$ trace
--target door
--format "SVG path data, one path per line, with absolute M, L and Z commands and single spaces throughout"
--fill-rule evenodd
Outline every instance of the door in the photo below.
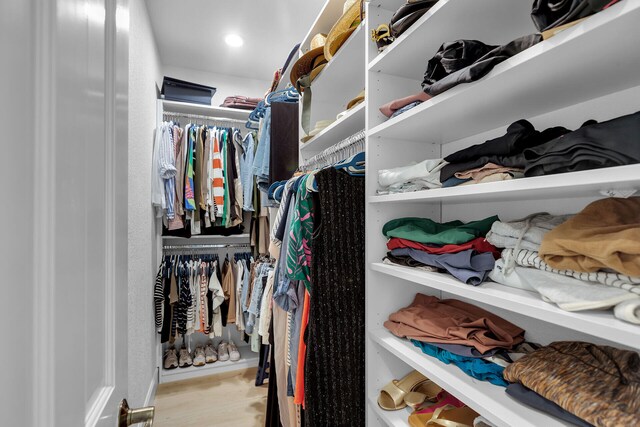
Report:
M 4 127 L 2 163 L 4 235 L 1 271 L 7 271 L 1 288 L 8 292 L 1 299 L 2 321 L 7 347 L 2 364 L 2 406 L 2 426 L 116 426 L 118 405 L 127 392 L 127 182 L 128 0 L 4 0 L 0 2 L 1 98 Z

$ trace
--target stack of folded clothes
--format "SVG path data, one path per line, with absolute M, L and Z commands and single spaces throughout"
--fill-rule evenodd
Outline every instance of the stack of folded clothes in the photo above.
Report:
M 638 425 L 640 418 L 640 356 L 636 352 L 582 342 L 569 341 L 565 342 L 554 342 L 523 357 L 511 364 L 504 371 L 504 379 L 512 383 L 507 388 L 507 393 L 516 400 L 569 422 L 581 426 L 613 427 Z
M 577 215 L 560 215 L 536 214 L 520 220 L 511 222 L 495 222 L 486 237 L 487 241 L 497 247 L 504 248 L 501 259 L 496 261 L 494 269 L 489 275 L 491 280 L 505 285 L 539 293 L 545 301 L 554 303 L 563 310 L 576 311 L 614 308 L 614 315 L 624 321 L 640 324 L 640 223 L 640 198 L 620 199 L 610 198 L 593 202 Z
M 444 270 L 466 284 L 477 286 L 485 280 L 489 272 L 493 269 L 495 261 L 500 255 L 496 248 L 484 240 L 484 236 L 490 230 L 493 223 L 500 220 L 496 215 L 482 220 L 465 223 L 458 221 L 453 221 L 445 223 L 438 223 L 427 218 L 416 218 L 410 217 L 391 220 L 384 225 L 382 232 L 389 240 L 387 244 L 389 251 L 386 258 L 386 262 L 413 267 L 427 267 L 432 271 Z
M 439 175 L 440 171 L 447 163 L 441 159 L 428 159 L 416 164 L 412 164 L 391 169 L 378 170 L 378 183 L 379 185 L 378 194 L 387 194 L 417 191 L 425 189 L 439 188 L 442 186 L 439 180 Z
M 468 147 L 448 155 L 443 159 L 449 163 L 440 170 L 440 181 L 445 188 L 462 184 L 478 183 L 511 179 L 523 177 L 527 162 L 523 153 L 528 148 L 539 146 L 568 133 L 567 129 L 560 127 L 549 128 L 541 132 L 536 130 L 532 124 L 526 120 L 519 120 L 509 125 L 504 135 L 482 143 Z
M 501 374 L 506 366 L 537 349 L 538 345 L 524 342 L 524 330 L 502 318 L 477 306 L 453 299 L 441 300 L 435 297 L 417 293 L 412 304 L 390 315 L 384 326 L 396 336 L 408 339 L 425 354 L 434 357 L 447 364 L 453 364 L 470 376 L 474 378 L 502 386 L 508 385 Z

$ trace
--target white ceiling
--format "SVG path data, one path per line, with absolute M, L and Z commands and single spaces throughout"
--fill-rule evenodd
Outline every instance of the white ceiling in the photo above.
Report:
M 282 66 L 292 47 L 303 39 L 326 0 L 145 0 L 147 5 L 162 64 L 268 81 L 272 80 L 273 72 Z M 244 40 L 244 46 L 233 49 L 225 44 L 224 38 L 229 33 L 239 34 Z

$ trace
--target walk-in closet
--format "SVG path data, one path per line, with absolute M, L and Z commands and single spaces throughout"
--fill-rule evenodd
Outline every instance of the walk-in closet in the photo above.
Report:
M 0 311 L 7 336 L 0 379 L 2 426 L 49 427 L 208 427 L 640 427 L 640 0 L 7 0 L 0 3 L 1 111 L 7 122 L 2 154 L 4 247 L 0 266 L 5 275 Z

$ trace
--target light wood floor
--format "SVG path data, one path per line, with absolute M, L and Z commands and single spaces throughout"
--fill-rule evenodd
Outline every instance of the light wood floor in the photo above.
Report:
M 156 413 L 153 425 L 157 427 L 204 427 L 208 426 L 225 427 L 264 427 L 265 412 L 268 386 L 254 387 L 257 368 L 243 370 L 159 385 L 155 400 Z

